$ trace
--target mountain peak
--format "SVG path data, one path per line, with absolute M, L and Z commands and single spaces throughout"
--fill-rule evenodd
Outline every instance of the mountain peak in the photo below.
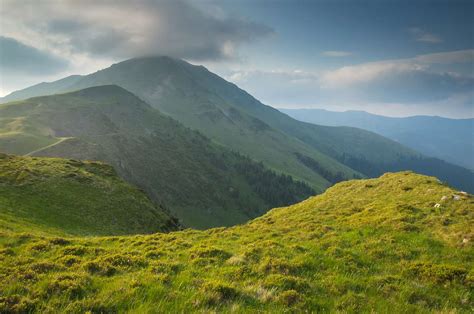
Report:
M 182 65 L 186 64 L 189 65 L 189 63 L 181 59 L 164 55 L 157 55 L 155 56 L 147 56 L 137 57 L 125 60 L 121 62 L 116 63 L 111 66 L 112 67 L 127 65 Z
M 134 95 L 125 89 L 117 85 L 113 84 L 110 84 L 106 85 L 102 85 L 85 88 L 80 90 L 74 91 L 68 94 L 74 95 L 85 96 L 94 96 L 94 97 L 106 94 L 110 94 L 118 96 L 125 95 Z

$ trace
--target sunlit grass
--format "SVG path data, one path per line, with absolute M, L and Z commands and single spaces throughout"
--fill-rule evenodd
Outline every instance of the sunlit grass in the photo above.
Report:
M 472 196 L 459 193 L 440 183 L 434 178 L 403 172 L 385 175 L 377 179 L 343 182 L 331 188 L 325 193 L 289 207 L 279 208 L 245 225 L 204 231 L 188 230 L 164 234 L 86 238 L 56 238 L 6 232 L 2 234 L 0 312 L 110 312 L 154 313 L 159 312 L 237 312 L 262 311 L 275 313 L 307 311 L 318 312 L 471 312 L 473 305 L 474 274 L 473 270 L 474 202 Z

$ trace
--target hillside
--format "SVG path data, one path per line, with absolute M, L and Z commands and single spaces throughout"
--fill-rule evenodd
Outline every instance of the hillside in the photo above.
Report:
M 75 160 L 52 158 L 19 157 L 0 153 L 0 229 L 4 232 L 29 232 L 46 234 L 71 235 L 115 235 L 152 233 L 162 231 L 177 230 L 178 226 L 165 210 L 156 206 L 140 191 L 121 180 L 110 166 L 96 162 L 83 162 Z
M 184 61 L 166 57 L 148 57 L 127 60 L 100 71 L 81 77 L 71 85 L 66 86 L 63 91 L 73 90 L 100 85 L 114 84 L 122 87 L 135 94 L 155 108 L 177 120 L 186 126 L 201 132 L 206 136 L 217 142 L 263 163 L 273 169 L 309 183 L 318 192 L 343 179 L 349 179 L 364 176 L 377 176 L 387 171 L 412 170 L 425 174 L 436 176 L 458 188 L 474 192 L 474 173 L 464 168 L 452 165 L 437 159 L 427 158 L 417 152 L 394 141 L 368 131 L 352 128 L 340 128 L 315 125 L 301 122 L 291 118 L 275 109 L 263 104 L 247 93 L 201 66 L 195 66 Z M 41 89 L 28 88 L 28 95 L 34 94 L 35 90 L 40 94 L 44 94 L 48 91 L 42 85 Z M 50 91 L 56 94 L 59 82 L 52 82 Z M 21 96 L 22 90 L 15 94 Z M 6 99 L 16 96 L 11 94 Z
M 442 159 L 470 169 L 474 169 L 474 146 L 473 142 L 474 130 L 474 119 L 451 119 L 433 116 L 415 116 L 403 118 L 399 118 L 382 116 L 360 111 L 333 112 L 321 109 L 281 109 L 279 110 L 298 120 L 311 123 L 330 126 L 347 126 L 365 129 L 387 137 L 416 150 L 426 155 Z
M 385 174 L 377 179 L 349 181 L 337 184 L 323 194 L 288 207 L 274 209 L 262 217 L 242 226 L 201 231 L 190 230 L 155 235 L 92 238 L 54 238 L 4 232 L 1 239 L 0 298 L 0 312 L 67 312 L 72 313 L 95 312 L 253 312 L 262 311 L 275 313 L 308 311 L 321 312 L 380 312 L 387 313 L 428 312 L 469 313 L 474 305 L 472 290 L 474 286 L 474 198 L 470 195 L 458 192 L 440 183 L 437 179 L 407 172 Z
M 0 150 L 7 153 L 70 158 L 81 160 L 97 160 L 106 162 L 113 166 L 122 178 L 145 191 L 155 203 L 162 204 L 187 227 L 204 228 L 242 223 L 262 214 L 269 208 L 291 204 L 302 200 L 315 193 L 308 185 L 295 181 L 289 176 L 277 174 L 264 166 L 212 142 L 197 132 L 187 129 L 174 120 L 158 112 L 129 92 L 117 86 L 99 86 L 67 94 L 41 97 L 0 105 Z

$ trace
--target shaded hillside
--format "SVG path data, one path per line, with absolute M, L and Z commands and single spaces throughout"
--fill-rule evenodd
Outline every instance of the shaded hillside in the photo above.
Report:
M 342 182 L 329 189 L 325 193 L 289 207 L 274 209 L 262 217 L 242 226 L 198 231 L 193 230 L 144 236 L 61 239 L 4 233 L 1 242 L 2 266 L 0 270 L 0 312 L 140 312 L 318 312 L 378 312 L 382 313 L 443 312 L 469 313 L 474 305 L 472 292 L 474 281 L 474 201 L 471 195 L 459 193 L 441 183 L 435 178 L 404 172 L 387 174 L 377 179 Z
M 290 175 L 297 179 L 304 180 L 319 192 L 328 187 L 331 183 L 318 173 L 307 167 L 296 158 L 294 153 L 298 152 L 317 160 L 328 171 L 332 173 L 343 173 L 345 178 L 349 179 L 361 175 L 299 140 L 272 127 L 258 117 L 246 112 L 235 103 L 225 99 L 209 88 L 207 76 L 214 75 L 202 67 L 194 66 L 184 61 L 166 57 L 153 57 L 127 60 L 95 73 L 82 77 L 79 81 L 65 89 L 65 91 L 100 85 L 114 84 L 122 87 L 133 93 L 155 108 L 177 120 L 186 126 L 198 130 L 208 137 L 236 151 L 262 162 L 268 167 Z M 39 93 L 44 94 L 42 89 Z
M 436 157 L 474 170 L 474 119 L 450 119 L 441 117 L 429 116 L 417 116 L 402 118 L 387 117 L 360 111 L 335 112 L 319 109 L 281 109 L 279 110 L 301 121 L 322 125 L 335 126 L 348 126 L 362 128 L 385 136 L 414 149 L 428 156 Z
M 53 156 L 86 160 L 97 160 L 104 161 L 114 166 L 119 175 L 129 182 L 145 190 L 156 203 L 164 205 L 187 226 L 202 228 L 241 223 L 264 213 L 268 208 L 286 205 L 299 201 L 315 193 L 310 187 L 287 176 L 279 175 L 249 159 L 227 150 L 198 133 L 187 129 L 174 120 L 163 115 L 127 91 L 117 86 L 101 86 L 61 95 L 48 96 L 0 105 L 0 151 L 39 156 Z
M 436 175 L 438 168 L 443 167 L 442 173 L 456 173 L 459 169 L 447 163 L 438 162 L 433 169 L 433 161 L 394 141 L 364 130 L 352 128 L 340 128 L 314 125 L 295 120 L 273 108 L 263 104 L 247 93 L 201 66 L 194 66 L 184 61 L 166 57 L 147 57 L 127 60 L 95 73 L 81 77 L 78 81 L 62 90 L 71 90 L 100 85 L 115 84 L 125 88 L 156 108 L 187 126 L 200 131 L 206 136 L 234 150 L 249 156 L 274 169 L 310 183 L 319 192 L 331 184 L 329 178 L 342 176 L 346 180 L 363 175 L 372 176 L 369 172 L 363 173 L 364 168 L 381 169 L 376 175 L 389 170 L 416 170 L 429 175 Z M 467 171 L 460 177 L 440 177 L 456 187 L 474 192 L 474 173 Z M 296 156 L 296 152 L 317 162 L 324 171 L 320 173 Z M 408 159 L 416 159 L 424 166 L 416 168 L 406 168 Z M 358 167 L 360 163 L 369 164 L 363 167 Z M 29 89 L 30 96 L 34 90 Z M 56 82 L 51 85 L 56 88 Z M 43 88 L 39 93 L 45 93 Z
M 395 141 L 366 130 L 349 127 L 332 127 L 302 122 L 294 119 L 269 106 L 263 104 L 249 94 L 202 67 L 189 66 L 195 68 L 192 72 L 197 82 L 213 93 L 217 95 L 227 103 L 232 103 L 240 109 L 292 137 L 296 138 L 322 153 L 369 177 L 376 177 L 388 171 L 412 170 L 424 174 L 435 176 L 460 189 L 474 192 L 474 172 L 465 168 L 436 158 L 428 157 Z M 459 135 L 463 138 L 471 138 L 474 134 L 471 126 L 471 131 L 465 130 L 467 132 Z M 442 137 L 445 142 L 458 141 L 457 136 L 447 136 Z M 436 134 L 443 133 L 443 127 L 441 123 L 437 128 L 436 132 L 431 132 L 436 139 Z M 328 178 L 341 176 L 337 171 L 332 171 Z M 446 146 L 445 154 L 451 154 Z M 420 140 L 418 146 L 422 146 L 424 142 Z M 409 145 L 417 149 L 417 144 Z M 313 160 L 318 161 L 310 156 L 306 156 Z M 296 152 L 304 155 L 302 152 Z
M 161 208 L 156 206 L 140 191 L 118 178 L 112 167 L 101 163 L 54 158 L 20 157 L 0 153 L 0 230 L 12 232 L 38 232 L 44 234 L 93 235 L 115 235 L 162 232 L 179 229 L 176 221 L 165 211 Z

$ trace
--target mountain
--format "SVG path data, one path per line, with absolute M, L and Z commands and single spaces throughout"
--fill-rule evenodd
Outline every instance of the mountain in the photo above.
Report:
M 426 155 L 442 159 L 470 169 L 474 169 L 474 119 L 452 119 L 434 116 L 415 116 L 403 118 L 388 117 L 372 114 L 362 111 L 356 111 L 334 112 L 321 109 L 281 109 L 279 110 L 298 120 L 316 124 L 332 126 L 347 126 L 365 129 L 379 134 L 389 138 L 418 151 Z
M 440 183 L 436 178 L 404 172 L 386 174 L 377 179 L 348 181 L 337 184 L 323 194 L 291 206 L 272 210 L 262 217 L 240 226 L 202 231 L 188 230 L 163 234 L 90 238 L 64 238 L 8 233 L 2 233 L 0 279 L 0 313 L 31 313 L 54 312 L 82 313 L 151 312 L 179 313 L 184 312 L 254 312 L 277 313 L 289 312 L 420 313 L 442 312 L 453 313 L 469 313 L 474 303 L 472 292 L 474 281 L 474 201 L 473 196 L 458 192 Z
M 19 232 L 38 233 L 51 236 L 52 234 L 65 235 L 118 235 L 177 230 L 178 226 L 173 218 L 162 208 L 156 206 L 140 191 L 121 180 L 110 166 L 96 162 L 85 162 L 74 160 L 54 158 L 21 157 L 12 155 L 0 154 L 0 229 L 5 232 Z
M 68 89 L 74 84 L 80 80 L 82 76 L 78 75 L 72 75 L 65 78 L 52 82 L 43 82 L 21 90 L 15 91 L 4 97 L 0 99 L 2 103 L 30 98 L 32 97 L 39 96 L 55 94 Z
M 0 105 L 0 151 L 15 154 L 71 158 L 82 160 L 97 160 L 106 162 L 113 166 L 121 177 L 144 190 L 155 203 L 164 205 L 187 227 L 204 228 L 242 223 L 262 214 L 269 208 L 286 205 L 302 200 L 315 193 L 311 187 L 288 176 L 279 174 L 248 158 L 233 152 L 211 141 L 196 131 L 192 131 L 154 109 L 129 92 L 117 86 L 99 86 L 66 94 L 33 98 Z
M 307 181 L 318 193 L 338 181 L 365 176 L 375 177 L 387 171 L 412 170 L 425 174 L 436 176 L 461 189 L 474 192 L 474 173 L 467 169 L 444 162 L 438 159 L 427 157 L 394 141 L 368 131 L 354 128 L 320 126 L 295 120 L 273 108 L 263 104 L 235 85 L 210 72 L 205 67 L 192 65 L 184 61 L 166 57 L 149 57 L 132 59 L 115 64 L 108 68 L 82 77 L 75 83 L 67 87 L 64 91 L 81 89 L 93 86 L 113 84 L 123 87 L 165 114 L 177 120 L 186 126 L 199 131 L 213 140 L 233 150 L 246 155 L 281 173 L 289 174 L 296 179 Z M 38 90 L 38 94 L 47 93 L 46 89 Z M 30 95 L 35 91 L 31 88 Z

